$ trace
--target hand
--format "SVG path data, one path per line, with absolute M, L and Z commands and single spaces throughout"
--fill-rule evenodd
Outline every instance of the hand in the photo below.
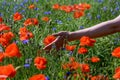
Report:
M 53 34 L 51 34 L 57 38 L 52 42 L 43 48 L 45 50 L 46 50 L 50 51 L 53 45 L 54 46 L 55 46 L 56 49 L 59 50 L 63 47 L 64 47 L 68 40 L 69 36 L 69 32 L 65 31 L 61 31 L 61 32 Z

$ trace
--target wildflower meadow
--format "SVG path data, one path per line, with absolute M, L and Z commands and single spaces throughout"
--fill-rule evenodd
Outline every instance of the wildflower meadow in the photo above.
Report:
M 80 30 L 91 27 L 102 22 L 113 19 L 119 15 L 120 15 L 120 0 L 0 0 L 0 80 L 120 80 L 120 33 L 116 33 L 109 35 L 97 38 L 91 38 L 88 36 L 84 36 L 77 40 L 68 42 L 66 37 L 66 43 L 63 47 L 58 50 L 56 49 L 57 45 L 53 45 L 49 51 L 44 50 L 43 48 L 48 45 L 58 37 L 51 35 L 57 33 L 61 31 L 67 31 L 71 32 L 73 31 Z

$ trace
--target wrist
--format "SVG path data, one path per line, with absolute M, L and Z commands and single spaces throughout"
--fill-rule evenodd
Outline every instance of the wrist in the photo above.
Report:
M 73 34 L 72 36 L 73 32 L 68 32 L 67 35 L 67 39 L 68 41 L 72 41 L 72 40 Z

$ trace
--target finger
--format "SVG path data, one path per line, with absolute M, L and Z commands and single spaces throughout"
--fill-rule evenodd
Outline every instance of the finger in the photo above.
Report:
M 58 33 L 51 34 L 54 36 L 56 36 L 54 37 L 60 36 L 60 32 Z
M 44 50 L 48 50 L 48 51 L 52 48 L 52 44 L 53 43 L 49 44 L 42 49 Z
M 43 50 L 45 50 L 50 51 L 52 46 L 50 45 L 48 45 L 44 47 Z
M 56 37 L 59 36 L 63 36 L 66 32 L 67 31 L 62 31 L 57 33 L 51 34 Z

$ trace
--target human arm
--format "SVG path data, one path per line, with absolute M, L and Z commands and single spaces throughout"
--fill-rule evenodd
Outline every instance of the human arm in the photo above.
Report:
M 84 29 L 71 32 L 63 31 L 53 34 L 53 35 L 57 37 L 56 40 L 55 40 L 51 43 L 43 48 L 43 49 L 48 50 L 50 50 L 50 47 L 54 44 L 55 44 L 57 49 L 59 49 L 66 43 L 65 40 L 70 41 L 78 40 L 83 36 L 88 36 L 92 38 L 103 37 L 104 36 L 118 32 L 120 32 L 120 15 L 114 19 L 100 23 L 91 27 Z
M 68 39 L 68 41 L 71 41 L 80 39 L 80 36 L 81 38 L 84 34 L 84 36 L 88 36 L 92 38 L 103 37 L 104 36 L 118 32 L 120 32 L 120 16 L 118 16 L 118 17 L 112 20 L 106 21 L 93 26 L 88 28 L 76 31 L 72 32 L 69 32 L 69 36 L 70 36 Z

